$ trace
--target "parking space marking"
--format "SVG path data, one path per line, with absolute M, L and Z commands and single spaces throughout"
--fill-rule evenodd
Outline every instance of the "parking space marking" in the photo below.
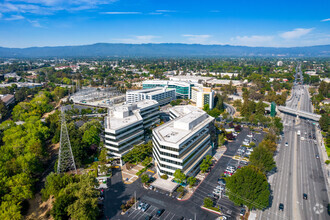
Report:
M 170 212 L 168 212 L 168 213 L 164 219 L 167 219 L 168 215 L 172 213 Z M 162 214 L 165 214 L 166 210 L 165 212 Z
M 175 214 L 171 213 L 174 215 L 169 219 L 172 220 L 175 216 Z

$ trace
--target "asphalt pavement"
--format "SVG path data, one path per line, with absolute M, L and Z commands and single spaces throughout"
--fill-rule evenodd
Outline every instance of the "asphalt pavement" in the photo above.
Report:
M 216 219 L 219 215 L 201 209 L 205 197 L 207 197 L 213 190 L 217 184 L 217 180 L 224 171 L 234 155 L 249 132 L 247 128 L 244 128 L 237 137 L 236 141 L 228 143 L 226 152 L 214 166 L 211 171 L 197 189 L 188 201 L 180 201 L 168 195 L 169 194 L 154 191 L 143 188 L 140 179 L 131 184 L 126 185 L 122 182 L 120 170 L 115 171 L 113 176 L 110 181 L 110 185 L 108 191 L 105 192 L 105 202 L 104 200 L 105 214 L 104 219 L 144 219 L 147 214 L 153 215 L 156 209 L 163 208 L 168 214 L 166 218 L 162 217 L 159 219 L 175 219 L 182 216 L 186 219 L 193 219 L 204 220 Z M 146 202 L 152 206 L 146 214 L 138 213 L 143 211 L 130 210 L 128 214 L 122 216 L 120 206 L 136 194 L 138 201 Z M 216 202 L 228 216 L 236 217 L 239 214 L 240 208 L 236 206 L 227 198 L 223 198 Z M 255 136 L 260 142 L 263 137 L 260 134 Z M 132 218 L 132 212 L 134 212 L 134 218 Z

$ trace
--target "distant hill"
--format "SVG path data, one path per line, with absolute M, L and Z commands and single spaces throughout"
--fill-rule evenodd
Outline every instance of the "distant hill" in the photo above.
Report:
M 20 58 L 71 57 L 152 57 L 194 57 L 239 56 L 271 56 L 275 57 L 279 56 L 290 57 L 330 57 L 330 45 L 284 48 L 262 47 L 232 46 L 230 45 L 212 45 L 164 43 L 162 44 L 125 44 L 103 43 L 96 43 L 98 44 L 75 46 L 36 47 L 24 48 L 8 48 L 0 47 L 0 57 L 5 58 Z

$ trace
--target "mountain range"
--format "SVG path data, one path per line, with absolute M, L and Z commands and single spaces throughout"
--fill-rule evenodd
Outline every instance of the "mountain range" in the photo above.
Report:
M 22 48 L 10 48 L 0 47 L 0 57 L 5 58 L 42 58 L 65 57 L 213 57 L 230 56 L 237 57 L 248 56 L 281 57 L 330 57 L 330 45 L 311 46 L 303 47 L 293 47 L 287 48 L 281 47 L 277 48 L 273 47 L 253 47 L 243 46 L 221 45 L 182 44 L 176 43 L 146 44 L 128 44 L 106 43 L 99 43 L 90 45 L 70 46 L 36 47 Z

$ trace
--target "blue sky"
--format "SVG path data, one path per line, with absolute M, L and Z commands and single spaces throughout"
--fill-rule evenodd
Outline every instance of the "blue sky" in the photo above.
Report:
M 108 43 L 181 43 L 220 44 L 281 47 L 304 46 L 330 44 L 330 0 L 324 0 L 279 0 L 275 1 L 243 0 L 230 1 L 214 0 L 132 0 L 0 0 L 0 46 L 9 47 L 51 46 L 68 45 L 79 45 L 103 42 Z

